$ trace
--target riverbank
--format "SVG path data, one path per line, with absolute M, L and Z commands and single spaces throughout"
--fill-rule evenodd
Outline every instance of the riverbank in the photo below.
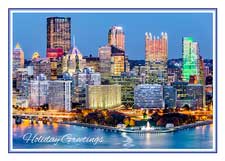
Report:
M 74 122 L 68 122 L 68 121 L 60 123 L 61 124 L 75 125 L 78 126 L 92 128 L 98 129 L 102 129 L 107 131 L 116 132 L 136 133 L 168 133 L 177 131 L 189 128 L 193 128 L 199 126 L 208 125 L 213 123 L 213 121 L 211 120 L 207 121 L 199 121 L 195 123 L 184 125 L 174 127 L 170 128 L 155 129 L 141 130 L 132 130 L 125 128 L 118 128 L 110 126 L 101 125 L 91 124 L 77 122 L 73 121 Z

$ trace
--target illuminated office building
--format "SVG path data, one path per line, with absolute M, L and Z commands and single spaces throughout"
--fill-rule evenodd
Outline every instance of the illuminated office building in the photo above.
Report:
M 139 84 L 141 85 L 137 85 L 134 89 L 134 106 L 138 108 L 162 108 L 164 107 L 163 92 L 163 86 L 158 84 Z
M 86 65 L 86 67 L 92 68 L 95 72 L 100 72 L 100 62 L 99 57 L 95 57 L 91 55 L 90 56 L 86 56 L 82 58 L 85 59 Z
M 113 77 L 111 82 L 112 84 L 116 84 L 121 85 L 121 98 L 122 104 L 126 106 L 127 107 L 133 107 L 134 103 L 134 90 L 135 86 L 139 84 L 139 78 L 134 76 L 133 77 L 129 76 L 120 76 L 118 77 Z
M 58 60 L 55 58 L 50 58 L 50 69 L 51 73 L 50 80 L 57 80 L 57 71 L 58 67 L 57 69 L 58 65 Z
M 62 51 L 67 54 L 71 47 L 71 18 L 67 17 L 50 17 L 48 18 L 47 19 L 47 48 L 54 49 L 60 48 L 64 50 Z
M 58 58 L 63 56 L 63 49 L 61 48 L 48 48 L 47 51 L 47 58 Z
M 109 31 L 108 34 L 108 44 L 111 46 L 113 46 L 121 50 L 125 51 L 125 35 L 122 27 L 120 26 L 112 26 Z
M 71 111 L 71 85 L 72 81 L 54 80 L 56 81 L 49 81 L 48 94 L 48 100 L 49 108 L 50 110 L 67 111 Z
M 124 71 L 125 73 L 125 58 L 124 51 L 114 47 L 115 46 L 112 46 L 111 51 L 112 51 L 111 60 L 111 76 L 120 76 Z
M 111 72 L 111 57 L 112 53 L 111 50 L 111 46 L 107 45 L 105 46 L 103 46 L 98 49 L 98 54 L 100 62 L 100 73 L 101 73 L 103 77 L 109 77 Z
M 29 107 L 34 107 L 38 108 L 39 107 L 47 104 L 48 102 L 48 81 L 44 79 L 39 79 L 38 77 L 38 80 L 31 80 L 29 84 Z
M 121 105 L 121 86 L 119 85 L 89 85 L 88 84 L 87 89 L 86 108 L 100 109 L 104 109 L 116 107 Z
M 188 82 L 189 82 L 190 78 L 190 76 L 197 76 L 197 80 L 199 80 L 199 71 L 198 67 L 199 59 L 199 52 L 198 43 L 193 41 L 193 38 L 191 37 L 184 37 L 183 40 L 183 58 L 182 75 L 183 81 Z
M 190 98 L 197 101 L 197 108 L 200 109 L 198 108 L 203 108 L 205 105 L 205 90 L 203 85 L 199 84 L 188 84 L 187 87 L 187 94 L 188 98 Z
M 78 48 L 74 44 L 73 48 L 69 51 L 69 53 L 64 56 L 63 55 L 62 62 L 62 72 L 68 72 L 72 75 L 76 72 L 76 68 L 77 64 L 76 57 L 78 57 L 79 61 L 77 62 L 79 62 L 78 66 L 80 71 L 84 70 L 83 69 L 86 65 L 86 61 L 83 57 L 81 53 Z
M 35 80 L 40 74 L 44 74 L 47 77 L 48 81 L 51 77 L 51 64 L 49 59 L 47 58 L 39 58 L 32 60 L 33 66 L 33 75 Z
M 202 85 L 205 85 L 205 75 L 204 71 L 205 73 L 204 68 L 204 60 L 201 55 L 200 57 L 199 55 L 199 61 L 198 59 L 199 63 L 199 79 L 198 83 Z
M 168 38 L 167 33 L 163 33 L 162 31 L 161 36 L 162 37 L 157 36 L 159 37 L 152 36 L 152 34 L 150 33 L 146 33 L 145 36 L 145 64 L 147 67 L 147 72 L 150 74 L 156 75 L 157 77 L 157 83 L 164 84 L 168 83 L 167 82 L 167 69 L 168 51 Z
M 175 108 L 176 106 L 177 93 L 175 88 L 171 86 L 164 86 L 163 89 L 163 96 L 165 103 L 165 108 Z
M 13 74 L 15 73 L 18 68 L 24 68 L 24 53 L 22 49 L 19 44 L 20 43 L 17 43 L 15 48 L 13 50 Z
M 29 94 L 29 89 L 28 91 L 29 85 L 29 80 L 30 76 L 28 74 L 28 68 L 18 68 L 16 72 L 16 89 L 18 92 L 19 96 L 25 96 L 23 97 L 27 99 Z
M 185 99 L 187 96 L 187 88 L 188 82 L 176 82 L 172 83 L 172 86 L 176 89 L 177 93 L 177 97 L 178 101 L 180 99 Z

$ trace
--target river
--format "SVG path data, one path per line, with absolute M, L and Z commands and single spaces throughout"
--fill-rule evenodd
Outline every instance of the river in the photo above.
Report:
M 200 126 L 179 131 L 175 132 L 167 133 L 151 134 L 125 133 L 111 132 L 100 129 L 96 129 L 71 125 L 66 125 L 54 123 L 45 125 L 41 123 L 32 125 L 30 123 L 28 120 L 24 120 L 22 124 L 18 125 L 14 124 L 13 127 L 13 149 L 94 149 L 159 149 L 212 149 L 213 141 L 213 125 L 208 125 Z M 54 139 L 61 139 L 57 143 Z

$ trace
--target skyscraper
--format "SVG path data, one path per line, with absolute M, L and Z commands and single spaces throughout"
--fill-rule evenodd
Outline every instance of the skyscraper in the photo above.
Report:
M 139 84 L 141 85 L 137 85 L 134 89 L 134 106 L 138 108 L 162 108 L 164 107 L 163 92 L 163 86 L 158 84 Z
M 48 18 L 47 19 L 47 48 L 54 49 L 60 48 L 63 49 L 63 52 L 68 53 L 71 47 L 71 18 L 67 17 L 50 17 Z
M 100 73 L 101 73 L 103 77 L 107 77 L 110 76 L 111 68 L 111 57 L 112 53 L 111 50 L 111 46 L 107 45 L 105 46 L 103 46 L 98 49 L 98 54 L 100 62 Z
M 198 43 L 193 41 L 193 38 L 191 37 L 184 37 L 183 40 L 183 60 L 182 73 L 183 81 L 188 82 L 189 82 L 190 76 L 197 76 L 197 80 L 199 80 L 198 74 L 199 76 L 198 70 L 199 64 L 199 52 Z
M 15 73 L 18 68 L 24 68 L 24 53 L 22 49 L 19 44 L 18 42 L 16 45 L 16 46 L 13 51 L 13 73 Z
M 111 76 L 120 76 L 124 71 L 125 73 L 125 55 L 123 50 L 120 50 L 120 49 L 113 46 L 112 45 L 111 52 L 112 50 L 111 63 Z
M 162 83 L 163 84 L 167 82 L 167 69 L 168 51 L 168 38 L 167 33 L 163 33 L 162 31 L 161 36 L 162 37 L 157 36 L 157 38 L 150 33 L 146 33 L 145 36 L 145 64 L 147 68 L 147 71 L 148 73 L 156 75 L 158 79 L 158 83 Z
M 53 110 L 66 111 L 71 111 L 71 85 L 72 81 L 54 80 L 56 81 L 49 81 L 48 94 L 48 99 L 49 109 Z
M 120 26 L 112 26 L 109 31 L 108 34 L 108 44 L 115 47 L 120 49 L 124 51 L 125 51 L 125 35 L 122 27 Z
M 200 57 L 199 55 L 199 64 L 198 62 L 199 66 L 199 84 L 204 85 L 205 85 L 205 75 L 204 64 L 204 60 L 201 55 Z

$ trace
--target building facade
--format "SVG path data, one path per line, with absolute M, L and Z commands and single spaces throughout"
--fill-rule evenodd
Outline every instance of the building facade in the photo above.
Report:
M 67 111 L 71 111 L 71 85 L 72 81 L 54 80 L 56 81 L 49 81 L 48 99 L 48 103 L 49 107 L 50 110 Z
M 47 80 L 50 80 L 51 76 L 51 64 L 49 59 L 47 58 L 39 58 L 32 60 L 33 68 L 33 76 L 35 81 L 40 74 L 44 74 L 47 78 Z
M 103 77 L 109 77 L 111 73 L 111 57 L 112 53 L 111 50 L 111 46 L 107 45 L 105 46 L 103 46 L 98 49 L 98 54 L 100 62 L 100 73 L 101 73 Z
M 15 73 L 18 68 L 24 68 L 24 53 L 22 49 L 18 43 L 17 43 L 15 48 L 13 50 L 13 73 Z
M 176 106 L 177 93 L 176 89 L 171 86 L 164 86 L 163 89 L 163 96 L 165 103 L 165 108 L 175 108 Z
M 43 79 L 43 80 L 38 78 L 38 80 L 31 80 L 29 84 L 29 107 L 32 107 L 37 108 L 45 105 L 48 104 L 48 81 Z
M 106 109 L 116 107 L 121 105 L 121 86 L 119 85 L 89 85 L 88 84 L 87 89 L 86 108 L 101 109 Z
M 121 50 L 125 51 L 125 35 L 122 27 L 120 26 L 112 26 L 109 31 L 108 34 L 108 44 L 111 46 L 113 46 Z
M 187 87 L 187 92 L 188 98 L 190 98 L 197 101 L 197 107 L 195 108 L 199 109 L 204 107 L 205 105 L 205 90 L 203 85 L 199 84 L 189 84 Z
M 47 19 L 47 48 L 53 49 L 58 48 L 64 49 L 63 50 L 63 52 L 67 54 L 71 47 L 71 18 L 67 17 L 50 17 L 48 18 Z
M 134 106 L 137 108 L 162 108 L 164 107 L 163 92 L 163 86 L 158 84 L 141 84 L 137 86 L 136 86 L 134 90 Z
M 193 38 L 191 37 L 184 37 L 183 40 L 183 55 L 182 53 L 183 60 L 182 71 L 182 75 L 183 81 L 188 82 L 189 82 L 190 78 L 190 76 L 197 76 L 197 81 L 198 79 L 199 72 L 198 68 L 199 54 L 198 43 L 193 41 Z
M 153 34 L 149 33 L 146 33 L 145 36 L 145 65 L 146 65 L 148 69 L 147 68 L 148 73 L 152 74 L 157 76 L 158 83 L 163 84 L 167 84 L 167 69 L 168 51 L 168 38 L 167 33 L 163 33 L 162 31 L 161 36 L 162 37 L 156 37 L 151 35 Z

